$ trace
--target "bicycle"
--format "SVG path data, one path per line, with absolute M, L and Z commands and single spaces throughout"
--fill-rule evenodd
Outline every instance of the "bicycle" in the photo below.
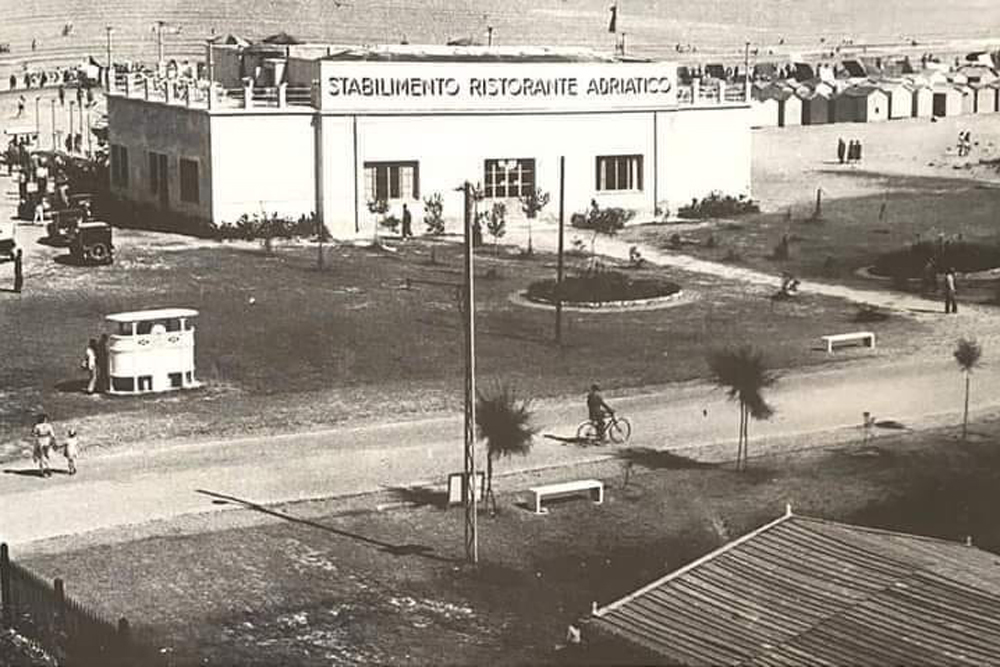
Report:
M 628 419 L 613 413 L 603 418 L 604 433 L 613 443 L 620 444 L 629 440 L 632 428 Z M 592 420 L 586 420 L 579 425 L 576 434 L 577 440 L 594 441 L 602 441 L 598 427 Z

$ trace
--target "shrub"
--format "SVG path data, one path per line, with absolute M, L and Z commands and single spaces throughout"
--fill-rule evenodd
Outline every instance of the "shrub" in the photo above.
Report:
M 645 299 L 667 296 L 681 290 L 677 284 L 657 278 L 642 278 L 634 279 L 626 274 L 615 271 L 590 272 L 577 276 L 565 278 L 560 287 L 553 278 L 534 282 L 528 287 L 527 294 L 529 298 L 550 302 L 554 301 L 558 298 L 565 302 L 574 303 L 596 303 Z
M 506 205 L 502 202 L 494 202 L 490 211 L 487 212 L 486 223 L 487 232 L 493 237 L 494 243 L 494 255 L 498 254 L 498 243 L 500 238 L 504 236 L 506 231 L 505 227 Z
M 424 206 L 424 222 L 427 228 L 427 233 L 433 235 L 439 235 L 444 233 L 445 229 L 445 225 L 443 215 L 443 196 L 439 193 L 435 193 L 423 200 Z
M 388 215 L 381 220 L 380 224 L 394 233 L 396 232 L 401 223 L 401 219 L 394 215 Z
M 538 213 L 550 202 L 550 194 L 540 188 L 536 188 L 528 194 L 519 198 L 521 208 L 527 218 L 532 219 L 536 218 Z
M 908 247 L 886 253 L 878 258 L 872 268 L 872 272 L 880 276 L 911 278 L 922 276 L 929 261 L 933 260 L 936 266 L 942 269 L 950 266 L 963 273 L 982 271 L 1000 266 L 1000 246 L 967 242 L 963 241 L 938 243 L 923 240 Z
M 681 248 L 682 244 L 682 239 L 679 233 L 674 233 L 669 236 L 668 242 L 668 246 L 673 249 L 677 249 Z
M 742 194 L 737 196 L 725 195 L 718 191 L 713 191 L 700 201 L 693 197 L 691 204 L 678 208 L 678 216 L 687 219 L 702 219 L 735 216 L 760 212 L 759 204 Z
M 574 214 L 571 218 L 571 225 L 579 229 L 585 229 L 593 232 L 591 243 L 591 252 L 592 264 L 596 259 L 596 239 L 598 234 L 614 235 L 624 227 L 625 223 L 634 217 L 636 211 L 614 207 L 602 208 L 597 204 L 596 200 L 592 200 L 589 209 L 586 214 Z

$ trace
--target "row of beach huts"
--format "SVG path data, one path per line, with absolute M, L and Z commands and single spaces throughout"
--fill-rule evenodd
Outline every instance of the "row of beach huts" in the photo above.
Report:
M 815 78 L 809 81 L 781 80 L 753 84 L 751 94 L 754 127 L 790 126 L 848 122 L 875 122 L 906 118 L 925 118 L 1000 112 L 1000 77 L 992 67 L 976 65 L 952 71 L 934 69 L 896 78 L 871 77 L 859 78 Z

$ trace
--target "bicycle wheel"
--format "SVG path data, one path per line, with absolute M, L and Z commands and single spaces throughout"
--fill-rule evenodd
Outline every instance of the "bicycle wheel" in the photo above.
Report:
M 608 435 L 612 441 L 619 444 L 625 442 L 630 438 L 631 432 L 631 426 L 629 421 L 625 418 L 617 418 L 610 423 L 607 429 Z
M 594 441 L 599 437 L 597 427 L 590 421 L 585 421 L 579 425 L 576 435 L 577 441 Z

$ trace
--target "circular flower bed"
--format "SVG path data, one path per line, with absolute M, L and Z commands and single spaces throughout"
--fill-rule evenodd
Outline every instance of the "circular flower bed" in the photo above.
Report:
M 1000 267 L 1000 245 L 960 242 L 940 244 L 929 242 L 922 242 L 908 247 L 881 255 L 870 269 L 871 273 L 877 276 L 900 278 L 915 278 L 923 276 L 929 260 L 933 259 L 938 272 L 943 272 L 952 266 L 958 273 L 973 273 Z
M 641 278 L 635 279 L 623 273 L 612 271 L 601 271 L 578 276 L 564 278 L 558 294 L 556 279 L 547 279 L 534 282 L 529 285 L 526 295 L 528 299 L 549 303 L 555 302 L 557 298 L 566 303 L 602 303 L 645 300 L 673 295 L 680 291 L 680 286 L 669 281 L 655 278 Z

